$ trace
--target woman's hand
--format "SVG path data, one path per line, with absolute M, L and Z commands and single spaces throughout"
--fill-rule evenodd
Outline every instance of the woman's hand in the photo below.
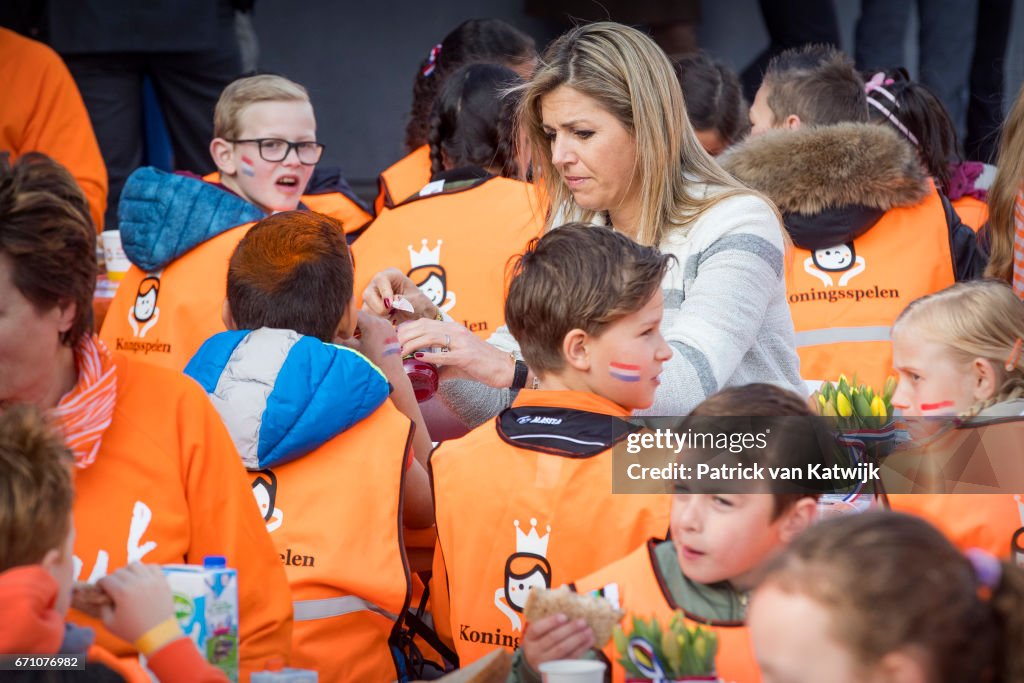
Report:
M 409 278 L 396 268 L 390 268 L 376 274 L 365 289 L 363 295 L 363 308 L 376 315 L 389 318 L 396 322 L 423 318 L 436 319 L 439 313 L 438 309 Z M 393 308 L 393 301 L 396 295 L 401 296 L 413 306 L 413 313 Z
M 595 645 L 592 631 L 584 618 L 573 621 L 563 614 L 555 614 L 529 623 L 523 636 L 522 643 L 523 653 L 529 665 L 536 671 L 541 663 L 555 660 L 580 658 Z
M 466 377 L 493 387 L 509 387 L 514 379 L 515 362 L 511 355 L 485 342 L 459 323 L 420 319 L 398 325 L 398 339 L 402 346 L 403 356 L 414 352 L 416 358 L 446 369 L 445 377 Z M 437 347 L 440 351 L 433 352 L 430 347 Z

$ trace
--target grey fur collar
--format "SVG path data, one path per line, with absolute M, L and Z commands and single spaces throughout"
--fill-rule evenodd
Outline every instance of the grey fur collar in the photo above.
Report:
M 857 205 L 885 211 L 893 207 L 914 205 L 925 197 L 929 189 L 927 177 L 918 160 L 915 150 L 898 133 L 880 124 L 843 123 L 829 126 L 803 127 L 797 130 L 774 130 L 748 139 L 719 158 L 721 165 L 745 184 L 766 194 L 784 214 L 798 213 L 812 216 L 825 210 Z

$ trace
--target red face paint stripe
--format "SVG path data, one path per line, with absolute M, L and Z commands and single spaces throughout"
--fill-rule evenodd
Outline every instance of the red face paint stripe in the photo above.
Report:
M 949 400 L 928 404 L 921 404 L 920 409 L 923 410 L 935 410 L 943 408 L 952 407 L 955 405 L 953 401 Z
M 639 365 L 626 364 L 622 363 L 615 362 L 611 362 L 609 367 L 620 370 L 637 371 L 641 369 Z
M 253 160 L 244 155 L 242 156 L 241 157 L 241 161 L 248 164 L 252 165 L 253 164 Z

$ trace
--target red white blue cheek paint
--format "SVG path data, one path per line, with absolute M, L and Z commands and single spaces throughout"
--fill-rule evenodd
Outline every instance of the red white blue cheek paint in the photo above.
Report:
M 251 177 L 255 177 L 255 172 L 252 159 L 244 155 L 240 156 L 240 171 L 245 175 Z
M 636 382 L 640 380 L 641 376 L 641 366 L 616 362 L 611 362 L 609 366 L 609 374 L 614 378 L 626 382 Z

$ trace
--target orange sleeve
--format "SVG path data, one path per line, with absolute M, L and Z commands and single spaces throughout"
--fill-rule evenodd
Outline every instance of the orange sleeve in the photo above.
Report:
M 226 555 L 228 567 L 237 569 L 239 596 L 239 649 L 241 681 L 247 681 L 251 672 L 264 670 L 269 659 L 289 661 L 292 635 L 292 603 L 290 589 L 284 569 L 253 495 L 250 482 L 234 445 L 218 414 L 198 384 L 191 384 L 178 413 L 178 429 L 183 435 L 182 471 L 185 477 L 185 490 L 189 500 L 192 541 L 186 562 L 202 564 L 205 555 Z
M 147 660 L 147 665 L 160 683 L 227 683 L 228 679 L 224 672 L 205 661 L 191 640 L 185 636 L 175 640 L 160 649 Z
M 6 75 L 13 66 L 12 81 L 8 81 L 8 92 L 18 93 L 17 97 L 3 98 L 17 101 L 0 107 L 0 124 L 6 128 L 0 144 L 10 147 L 15 158 L 32 151 L 44 153 L 65 166 L 75 178 L 87 199 L 97 231 L 102 231 L 108 191 L 107 173 L 89 116 L 79 91 L 67 67 L 56 52 L 43 44 L 8 33 L 0 37 L 0 61 L 14 60 L 14 64 L 2 69 Z

